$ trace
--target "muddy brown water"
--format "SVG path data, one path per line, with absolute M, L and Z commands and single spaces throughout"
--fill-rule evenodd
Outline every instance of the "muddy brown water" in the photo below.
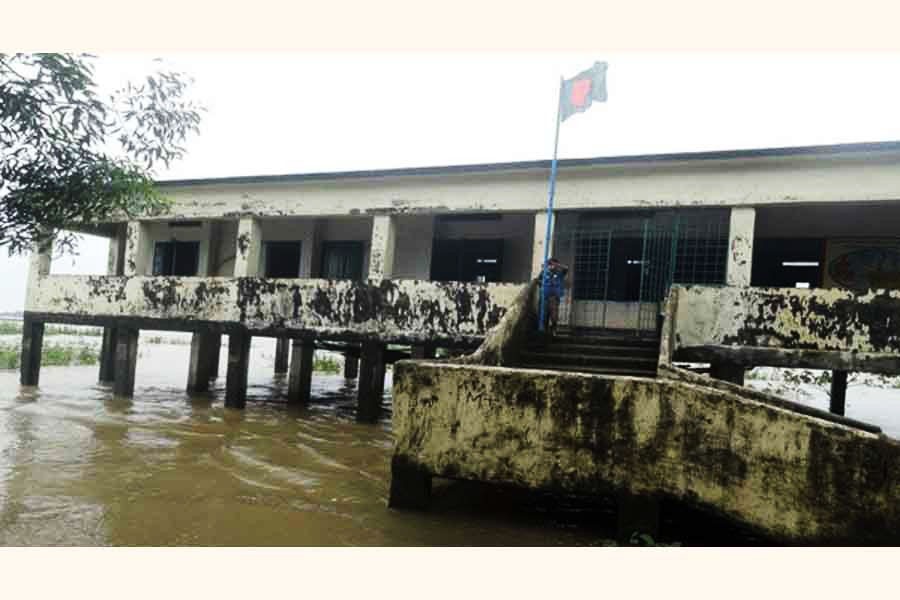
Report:
M 141 343 L 134 399 L 114 399 L 110 387 L 96 384 L 97 366 L 43 367 L 40 388 L 20 388 L 16 371 L 0 371 L 0 545 L 227 545 L 231 546 L 482 545 L 607 545 L 615 535 L 615 510 L 609 499 L 563 497 L 472 483 L 435 480 L 432 509 L 425 513 L 387 509 L 391 454 L 390 371 L 386 383 L 382 418 L 376 425 L 355 422 L 355 381 L 316 373 L 309 407 L 291 410 L 285 403 L 287 379 L 273 375 L 274 340 L 257 339 L 253 343 L 246 410 L 224 409 L 224 353 L 212 393 L 192 396 L 184 393 L 189 349 L 187 345 Z M 664 507 L 661 542 L 694 545 L 741 545 L 771 543 L 735 526 L 684 507 Z M 897 390 L 868 390 L 854 395 L 851 417 L 873 417 L 893 436 L 900 430 L 900 410 L 895 410 Z
M 438 481 L 434 509 L 426 513 L 401 512 L 387 509 L 391 444 L 389 380 L 381 422 L 367 425 L 355 422 L 355 382 L 333 375 L 315 375 L 308 409 L 289 409 L 284 402 L 287 380 L 272 375 L 272 349 L 255 340 L 246 411 L 224 409 L 224 355 L 219 378 L 210 394 L 190 396 L 184 392 L 189 346 L 141 345 L 134 399 L 113 399 L 110 387 L 96 384 L 96 366 L 43 367 L 40 388 L 20 388 L 16 371 L 0 371 L 0 545 L 575 545 L 604 543 L 604 532 L 582 526 L 584 507 L 489 487 Z

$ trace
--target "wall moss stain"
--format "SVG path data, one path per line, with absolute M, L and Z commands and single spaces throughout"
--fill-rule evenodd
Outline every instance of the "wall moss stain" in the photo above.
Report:
M 242 232 L 237 238 L 236 244 L 240 254 L 242 257 L 246 257 L 248 253 L 250 247 L 251 239 L 251 235 L 246 232 Z
M 678 381 L 609 377 L 404 360 L 395 367 L 394 386 L 395 453 L 437 474 L 525 485 L 538 488 L 588 493 L 619 489 L 674 497 L 715 511 L 777 538 L 802 542 L 867 541 L 900 543 L 900 444 L 894 440 L 773 407 L 723 391 Z
M 411 280 L 374 280 L 370 281 L 271 279 L 259 277 L 120 277 L 69 276 L 40 278 L 30 296 L 28 310 L 35 313 L 92 315 L 97 317 L 130 315 L 137 318 L 195 320 L 200 318 L 214 322 L 241 324 L 252 330 L 283 328 L 329 336 L 364 337 L 404 340 L 437 340 L 449 343 L 470 343 L 483 336 L 500 321 L 522 286 L 448 283 Z
M 780 350 L 789 354 L 780 355 L 780 360 L 786 360 L 791 352 L 797 352 L 797 363 L 822 362 L 821 368 L 865 368 L 867 362 L 854 359 L 857 353 L 874 355 L 869 358 L 881 359 L 878 355 L 900 354 L 900 292 L 887 290 L 863 292 L 833 289 L 823 290 L 682 286 L 673 287 L 677 305 L 674 327 L 675 350 L 686 348 L 745 347 Z

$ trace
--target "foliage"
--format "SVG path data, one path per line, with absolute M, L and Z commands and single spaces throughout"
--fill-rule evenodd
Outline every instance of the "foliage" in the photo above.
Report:
M 45 328 L 44 336 L 65 335 L 77 336 L 98 337 L 103 335 L 103 329 L 99 327 L 83 326 L 47 325 Z M 21 321 L 0 321 L 0 335 L 20 335 L 24 329 Z
M 96 348 L 85 345 L 49 345 L 45 344 L 42 350 L 41 364 L 45 366 L 96 365 L 99 360 L 99 353 Z M 20 364 L 20 346 L 0 345 L 0 369 L 17 369 Z
M 15 254 L 38 244 L 46 244 L 55 234 L 58 248 L 71 251 L 77 238 L 72 232 L 59 232 L 65 226 L 75 224 L 90 225 L 117 215 L 164 212 L 168 203 L 153 186 L 152 169 L 160 163 L 165 165 L 184 156 L 183 144 L 190 133 L 197 133 L 202 108 L 185 98 L 190 83 L 183 73 L 161 72 L 149 75 L 141 84 L 132 83 L 102 99 L 94 77 L 94 57 L 87 55 L 55 54 L 0 54 L 0 172 L 0 246 Z
M 332 374 L 336 374 L 341 372 L 341 365 L 339 361 L 329 356 L 322 356 L 316 355 L 313 364 L 313 372 L 322 372 Z

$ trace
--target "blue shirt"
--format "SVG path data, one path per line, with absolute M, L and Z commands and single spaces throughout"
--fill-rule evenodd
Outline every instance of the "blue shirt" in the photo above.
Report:
M 564 294 L 564 281 L 566 274 L 566 270 L 556 269 L 548 269 L 545 267 L 546 278 L 543 279 L 544 291 L 546 296 L 554 296 L 562 298 Z

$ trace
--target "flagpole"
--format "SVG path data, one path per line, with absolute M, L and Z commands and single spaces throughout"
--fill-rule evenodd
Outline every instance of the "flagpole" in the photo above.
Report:
M 560 80 L 560 88 L 558 96 L 558 108 L 557 112 L 554 147 L 549 185 L 547 212 L 543 259 L 541 267 L 541 278 L 539 320 L 539 331 L 543 332 L 545 328 L 546 300 L 546 289 L 548 282 L 548 275 L 546 267 L 549 256 L 553 221 L 553 210 L 557 169 L 558 144 L 561 119 L 562 96 L 564 80 L 561 75 Z

